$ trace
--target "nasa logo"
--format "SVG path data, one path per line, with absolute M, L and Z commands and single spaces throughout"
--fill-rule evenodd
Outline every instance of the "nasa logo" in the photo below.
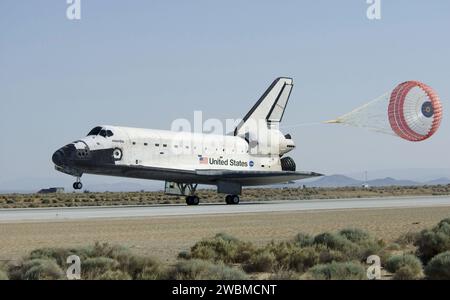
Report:
M 254 166 L 254 162 L 253 161 L 249 161 L 249 166 L 252 167 Z

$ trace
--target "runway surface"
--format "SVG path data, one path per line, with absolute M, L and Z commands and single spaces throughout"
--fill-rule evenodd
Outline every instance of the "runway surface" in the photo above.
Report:
M 317 210 L 341 210 L 387 208 L 450 206 L 450 197 L 447 196 L 443 197 L 435 196 L 437 197 L 400 197 L 378 198 L 341 199 L 323 200 L 292 200 L 256 202 L 243 202 L 238 205 L 214 204 L 201 204 L 197 206 L 176 205 L 140 206 L 98 207 L 49 208 L 2 209 L 0 209 L 0 222 L 41 221 L 76 220 L 103 218 L 121 218 L 144 217 L 176 216 L 199 215 L 231 214 L 254 213 L 281 212 Z

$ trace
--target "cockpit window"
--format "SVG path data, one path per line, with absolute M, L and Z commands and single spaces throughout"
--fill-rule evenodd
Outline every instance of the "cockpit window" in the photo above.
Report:
M 106 137 L 110 137 L 114 135 L 112 131 L 110 130 L 105 129 L 99 126 L 94 128 L 88 133 L 88 136 L 94 136 L 98 135 L 102 136 L 106 138 Z
M 107 131 L 105 129 L 101 129 L 99 135 L 105 137 L 105 139 L 107 135 Z
M 103 128 L 98 126 L 94 128 L 88 133 L 87 137 L 88 136 L 94 135 L 94 136 L 99 134 L 102 129 Z

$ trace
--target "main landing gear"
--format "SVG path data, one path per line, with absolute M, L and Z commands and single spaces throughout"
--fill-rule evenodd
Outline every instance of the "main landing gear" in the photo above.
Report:
M 74 183 L 73 184 L 73 188 L 76 190 L 81 190 L 83 186 L 80 180 L 80 177 L 77 177 L 77 181 Z
M 240 200 L 238 195 L 227 195 L 225 199 L 226 203 L 226 204 L 231 205 L 235 205 L 239 204 L 239 202 Z
M 186 199 L 186 204 L 189 205 L 198 205 L 200 200 L 198 196 L 194 195 L 190 195 L 192 196 L 187 196 Z
M 200 201 L 200 198 L 197 196 L 195 194 L 197 186 L 197 184 L 179 184 L 179 186 L 183 193 L 185 193 L 186 189 L 188 189 L 190 195 L 186 196 L 186 204 L 189 205 L 198 205 Z

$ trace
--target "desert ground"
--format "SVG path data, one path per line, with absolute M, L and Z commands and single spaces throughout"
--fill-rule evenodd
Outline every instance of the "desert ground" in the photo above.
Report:
M 388 242 L 394 240 L 404 233 L 415 232 L 434 225 L 442 219 L 450 217 L 450 206 L 429 208 L 410 208 L 366 209 L 256 213 L 229 215 L 212 215 L 133 218 L 125 219 L 105 219 L 74 221 L 7 223 L 0 224 L 0 259 L 5 261 L 18 259 L 33 249 L 44 247 L 68 247 L 83 246 L 97 241 L 128 246 L 136 253 L 153 256 L 169 263 L 175 262 L 178 252 L 187 250 L 195 243 L 202 239 L 211 237 L 221 232 L 230 234 L 240 239 L 253 242 L 259 246 L 273 240 L 278 241 L 290 239 L 300 232 L 315 234 L 326 231 L 335 231 L 345 228 L 358 228 L 363 229 Z

